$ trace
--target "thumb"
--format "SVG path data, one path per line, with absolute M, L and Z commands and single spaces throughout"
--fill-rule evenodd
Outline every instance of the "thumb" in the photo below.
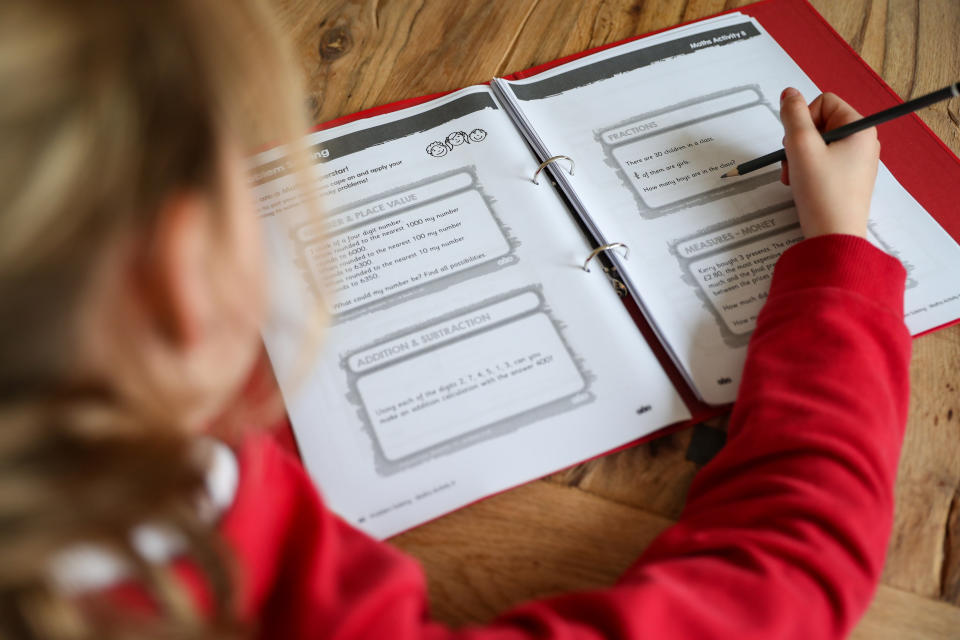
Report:
M 809 109 L 801 93 L 792 87 L 788 87 L 781 95 L 780 117 L 785 131 L 785 138 L 800 138 L 809 137 L 813 134 L 820 137 Z

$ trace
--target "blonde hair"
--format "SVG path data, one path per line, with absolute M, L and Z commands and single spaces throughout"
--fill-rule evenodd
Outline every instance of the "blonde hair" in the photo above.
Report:
M 249 150 L 268 142 L 292 141 L 304 130 L 297 72 L 268 12 L 255 0 L 166 0 L 158 3 L 117 0 L 4 0 L 0 5 L 0 323 L 0 638 L 232 637 L 238 629 L 232 611 L 231 579 L 220 540 L 198 518 L 193 506 L 204 479 L 187 435 L 116 401 L 109 380 L 74 380 L 77 312 L 101 255 L 123 233 L 149 233 L 163 199 L 180 188 L 198 188 L 216 196 L 221 183 L 219 151 L 225 142 L 239 142 Z M 149 626 L 92 598 L 66 598 L 51 581 L 49 563 L 53 554 L 79 542 L 96 542 L 124 557 L 159 609 Z M 173 525 L 189 542 L 189 554 L 204 572 L 216 606 L 209 617 L 196 613 L 167 569 L 146 564 L 129 545 L 130 528 L 147 521 Z

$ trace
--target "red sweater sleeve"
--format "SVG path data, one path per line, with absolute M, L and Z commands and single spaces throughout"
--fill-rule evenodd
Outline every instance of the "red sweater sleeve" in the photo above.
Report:
M 905 273 L 899 262 L 852 236 L 828 236 L 805 241 L 787 251 L 777 265 L 769 297 L 753 335 L 726 448 L 698 474 L 679 522 L 662 534 L 613 588 L 529 603 L 509 612 L 488 627 L 451 631 L 428 621 L 424 578 L 416 563 L 386 545 L 368 538 L 325 510 L 300 467 L 273 447 L 248 447 L 241 456 L 242 479 L 237 501 L 224 523 L 225 534 L 237 553 L 242 575 L 243 608 L 249 618 L 258 620 L 264 637 L 365 639 L 466 638 L 477 640 L 511 639 L 688 638 L 840 638 L 847 634 L 866 607 L 880 575 L 892 519 L 892 491 L 907 406 L 910 339 L 901 319 Z

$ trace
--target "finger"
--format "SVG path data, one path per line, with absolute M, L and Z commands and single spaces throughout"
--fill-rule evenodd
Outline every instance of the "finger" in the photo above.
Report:
M 787 186 L 791 185 L 790 184 L 789 175 L 788 162 L 785 160 L 781 162 L 780 182 Z
M 827 130 L 834 129 L 858 120 L 863 117 L 846 102 L 837 95 L 828 92 L 821 96 L 822 100 L 821 113 L 824 126 Z
M 825 121 L 823 114 L 823 94 L 821 94 L 811 102 L 808 108 L 815 125 L 819 131 L 824 131 Z
M 806 102 L 800 92 L 793 88 L 786 88 L 781 95 L 781 105 L 780 116 L 787 138 L 795 138 L 808 137 L 812 134 L 818 134 L 817 130 Z

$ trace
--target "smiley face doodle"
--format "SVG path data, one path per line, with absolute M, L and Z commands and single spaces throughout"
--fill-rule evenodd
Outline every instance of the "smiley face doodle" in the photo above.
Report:
M 432 141 L 426 148 L 427 154 L 433 157 L 442 157 L 446 155 L 448 151 L 448 146 L 442 142 L 438 141 Z
M 483 141 L 488 135 L 484 129 L 476 128 L 469 132 L 469 134 L 465 131 L 453 131 L 447 136 L 444 141 L 433 141 L 428 144 L 426 148 L 426 153 L 432 157 L 438 158 L 443 157 L 449 152 L 454 150 L 455 147 Z
M 462 145 L 465 143 L 469 144 L 469 140 L 465 131 L 454 131 L 446 137 L 446 142 L 451 151 L 453 147 Z

